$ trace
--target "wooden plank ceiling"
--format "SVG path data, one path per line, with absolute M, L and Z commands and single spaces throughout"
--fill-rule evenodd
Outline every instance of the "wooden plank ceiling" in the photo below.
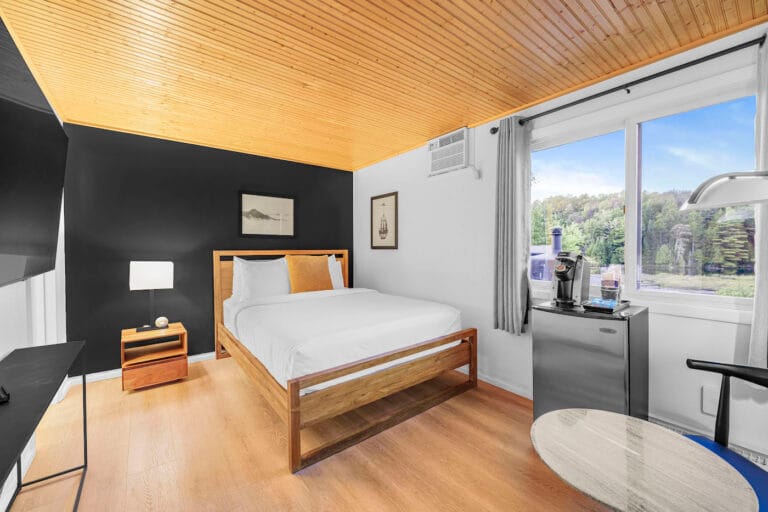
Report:
M 721 36 L 768 20 L 766 0 L 570 0 L 311 0 L 0 0 L 0 13 L 48 99 L 64 121 L 349 170 L 354 170 L 423 144 L 429 139 L 457 128 L 480 123 Z

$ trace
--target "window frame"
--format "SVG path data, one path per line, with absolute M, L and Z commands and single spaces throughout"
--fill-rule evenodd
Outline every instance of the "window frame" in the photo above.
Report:
M 719 74 L 712 73 L 695 83 L 649 92 L 638 99 L 596 108 L 565 120 L 538 127 L 534 125 L 531 143 L 531 153 L 613 132 L 623 128 L 625 137 L 625 197 L 624 298 L 643 304 L 664 304 L 664 311 L 683 311 L 682 316 L 690 316 L 692 306 L 694 310 L 702 308 L 743 312 L 752 310 L 753 298 L 732 297 L 681 292 L 673 292 L 638 288 L 639 266 L 641 262 L 641 217 L 642 179 L 640 165 L 640 123 L 722 103 L 756 94 L 753 65 Z M 530 280 L 533 299 L 551 299 L 551 282 Z M 590 295 L 599 295 L 599 287 L 592 286 Z M 692 99 L 690 87 L 698 88 L 697 95 Z M 621 108 L 630 103 L 630 108 Z M 711 315 L 710 310 L 704 317 Z
M 531 153 L 536 152 L 609 134 L 615 132 L 624 131 L 625 161 L 627 144 L 625 125 L 612 122 L 606 126 L 605 132 L 597 132 L 594 130 L 580 133 L 572 139 L 560 138 L 547 139 L 545 143 L 538 141 L 535 145 L 533 139 L 531 143 Z M 532 295 L 534 299 L 546 300 L 551 298 L 552 288 L 552 281 L 529 279 Z M 599 296 L 601 292 L 599 286 L 590 285 L 590 296 Z M 626 279 L 626 238 L 629 234 L 626 230 L 626 211 L 625 213 L 625 268 L 624 275 Z M 624 189 L 625 197 L 625 205 L 627 196 L 626 177 L 626 162 L 625 164 L 625 185 Z M 529 256 L 529 272 L 530 270 L 530 254 Z

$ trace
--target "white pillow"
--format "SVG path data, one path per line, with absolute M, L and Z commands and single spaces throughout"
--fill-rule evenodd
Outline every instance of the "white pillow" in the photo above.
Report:
M 242 301 L 254 298 L 286 294 L 290 294 L 290 284 L 287 265 L 285 258 L 269 260 L 250 260 L 234 257 L 233 270 L 233 298 L 237 301 Z
M 344 279 L 342 269 L 341 262 L 337 261 L 334 254 L 328 257 L 329 271 L 333 288 L 334 289 L 341 289 L 345 288 Z

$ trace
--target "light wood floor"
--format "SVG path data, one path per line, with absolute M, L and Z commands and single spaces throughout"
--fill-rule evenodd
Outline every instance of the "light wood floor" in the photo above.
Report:
M 486 384 L 452 399 L 377 436 L 294 475 L 287 470 L 285 428 L 232 358 L 192 364 L 189 380 L 132 393 L 121 392 L 120 378 L 88 384 L 90 466 L 81 503 L 82 511 L 158 510 L 162 511 L 383 510 L 430 511 L 601 510 L 600 506 L 565 484 L 539 460 L 528 437 L 532 418 L 531 402 Z M 82 448 L 80 420 L 80 387 L 73 387 L 64 401 L 50 408 L 37 433 L 37 454 L 26 481 L 79 463 Z M 77 476 L 68 476 L 27 489 L 17 499 L 12 511 L 68 510 L 77 486 Z

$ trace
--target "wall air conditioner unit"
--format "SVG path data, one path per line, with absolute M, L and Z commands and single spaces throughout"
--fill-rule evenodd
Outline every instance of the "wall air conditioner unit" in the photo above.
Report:
M 429 165 L 429 175 L 430 177 L 462 169 L 468 167 L 469 145 L 469 130 L 465 127 L 432 140 L 428 143 Z

